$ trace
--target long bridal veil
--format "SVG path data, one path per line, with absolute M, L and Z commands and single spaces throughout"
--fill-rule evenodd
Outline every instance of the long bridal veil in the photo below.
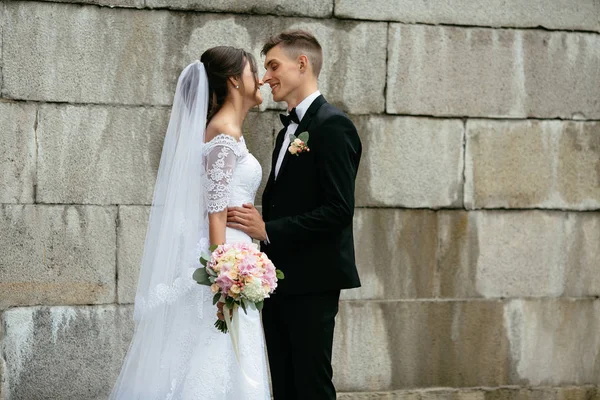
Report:
M 110 398 L 122 400 L 169 398 L 168 394 L 176 383 L 190 345 L 190 334 L 180 327 L 202 315 L 202 296 L 206 295 L 206 289 L 197 285 L 192 279 L 192 273 L 199 265 L 197 258 L 200 252 L 208 247 L 208 223 L 202 188 L 204 170 L 202 159 L 208 102 L 208 80 L 203 63 L 196 61 L 185 68 L 179 77 L 168 126 L 163 146 L 146 236 L 135 301 L 134 314 L 136 329 L 120 374 Z

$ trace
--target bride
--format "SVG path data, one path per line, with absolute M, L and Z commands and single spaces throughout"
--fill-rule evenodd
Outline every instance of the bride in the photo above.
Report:
M 179 77 L 159 168 L 144 249 L 134 308 L 135 333 L 110 399 L 127 400 L 266 400 L 271 398 L 262 328 L 258 311 L 254 307 L 239 313 L 239 361 L 236 355 L 229 336 L 214 328 L 217 309 L 212 303 L 210 288 L 196 284 L 192 279 L 193 271 L 199 267 L 200 252 L 207 252 L 209 245 L 236 242 L 251 242 L 251 238 L 242 232 L 226 227 L 227 207 L 253 203 L 262 176 L 260 163 L 248 152 L 242 133 L 242 123 L 249 110 L 262 102 L 256 64 L 252 55 L 241 49 L 220 46 L 207 50 L 199 60 L 187 66 Z

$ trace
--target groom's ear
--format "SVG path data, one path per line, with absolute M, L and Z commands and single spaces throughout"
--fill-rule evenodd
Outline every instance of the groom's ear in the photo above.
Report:
M 308 58 L 305 54 L 301 54 L 298 58 L 297 60 L 299 68 L 301 73 L 305 73 L 308 72 L 310 64 Z

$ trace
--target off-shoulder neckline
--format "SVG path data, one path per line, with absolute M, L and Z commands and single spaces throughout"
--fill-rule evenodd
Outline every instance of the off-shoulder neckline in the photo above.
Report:
M 235 139 L 237 138 L 233 136 L 225 133 L 220 133 L 216 135 L 209 141 L 205 143 L 208 144 L 212 142 L 216 139 L 220 137 L 224 137 L 229 138 L 237 143 L 241 143 L 245 142 L 244 136 L 242 134 L 239 139 L 240 140 Z

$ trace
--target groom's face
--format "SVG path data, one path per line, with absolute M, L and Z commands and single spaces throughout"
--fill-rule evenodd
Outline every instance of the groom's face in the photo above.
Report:
M 283 101 L 289 102 L 288 100 L 302 83 L 298 60 L 290 57 L 279 44 L 278 45 L 269 50 L 266 56 L 264 65 L 266 70 L 263 80 L 264 83 L 269 84 L 272 94 L 274 100 L 278 102 Z

